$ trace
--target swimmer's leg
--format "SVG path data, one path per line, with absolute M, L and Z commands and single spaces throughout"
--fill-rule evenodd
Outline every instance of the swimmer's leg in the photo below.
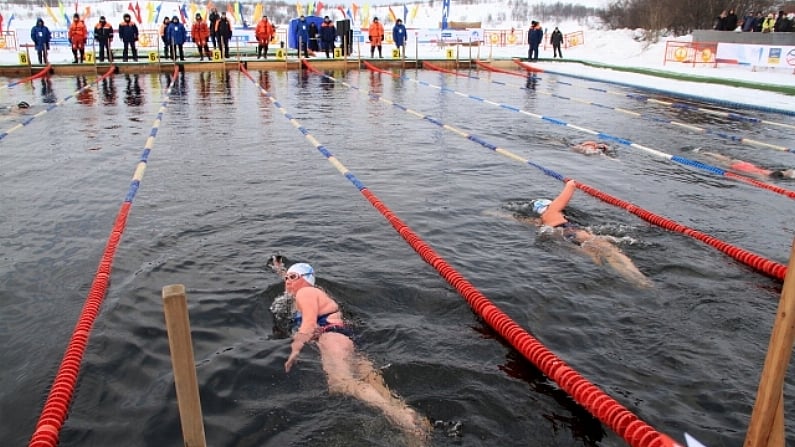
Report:
M 602 260 L 612 267 L 623 278 L 639 287 L 651 287 L 653 284 L 649 278 L 639 271 L 630 258 L 623 253 L 608 241 L 597 236 L 592 236 L 591 238 L 581 242 L 581 249 L 594 259 L 596 263 L 600 265 Z M 596 261 L 597 257 L 600 261 Z
M 330 392 L 348 395 L 357 399 L 370 406 L 380 409 L 389 420 L 398 427 L 408 436 L 412 446 L 418 446 L 425 445 L 430 433 L 431 427 L 428 420 L 420 416 L 401 400 L 391 394 L 378 371 L 373 367 L 372 363 L 355 353 L 352 341 L 346 336 L 336 333 L 325 333 L 318 340 L 323 368 L 327 375 Z

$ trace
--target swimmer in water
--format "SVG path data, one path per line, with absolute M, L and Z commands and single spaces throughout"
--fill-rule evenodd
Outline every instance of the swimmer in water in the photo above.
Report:
M 702 151 L 700 147 L 691 151 L 693 152 L 705 155 L 719 162 L 728 169 L 740 173 L 753 175 L 759 177 L 795 179 L 795 169 L 775 170 L 764 169 L 749 162 L 732 158 L 722 154 L 706 151 Z
M 292 318 L 293 334 L 290 354 L 285 364 L 285 371 L 289 372 L 298 360 L 298 356 L 305 345 L 311 343 L 317 346 L 320 352 L 322 367 L 327 376 L 329 391 L 353 397 L 368 405 L 381 410 L 388 419 L 405 433 L 411 446 L 424 446 L 429 439 L 431 428 L 430 422 L 391 393 L 380 374 L 369 360 L 355 351 L 352 328 L 346 324 L 339 304 L 324 291 L 315 286 L 315 272 L 309 264 L 303 263 L 294 264 L 285 270 L 281 256 L 274 256 L 269 262 L 271 268 L 283 277 L 286 293 L 294 297 L 295 311 Z
M 524 222 L 548 227 L 559 233 L 565 240 L 577 245 L 580 250 L 590 256 L 595 263 L 600 265 L 604 262 L 611 266 L 621 277 L 640 287 L 651 287 L 652 283 L 619 248 L 612 244 L 607 236 L 595 235 L 588 230 L 568 220 L 562 212 L 572 198 L 576 188 L 576 183 L 572 180 L 568 180 L 562 192 L 554 200 L 544 199 L 537 199 L 532 202 L 532 210 L 540 218 L 520 217 L 514 217 Z
M 613 157 L 617 156 L 616 150 L 607 144 L 590 140 L 572 146 L 572 150 L 581 154 L 590 156 L 593 155 L 603 155 Z

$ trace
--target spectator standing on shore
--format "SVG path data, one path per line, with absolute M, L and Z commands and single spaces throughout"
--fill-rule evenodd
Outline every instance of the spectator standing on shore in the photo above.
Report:
M 743 18 L 742 24 L 742 28 L 741 28 L 743 32 L 751 32 L 753 31 L 754 21 L 754 16 L 753 11 L 748 11 L 744 17 Z
M 773 13 L 769 13 L 766 19 L 763 20 L 761 32 L 766 33 L 773 32 L 776 21 Z
M 319 30 L 317 26 L 314 22 L 311 22 L 308 27 L 309 45 L 309 50 L 313 52 L 313 55 L 320 50 L 319 45 L 319 37 L 318 39 Z
M 99 53 L 98 58 L 99 62 L 104 62 L 105 56 L 107 55 L 108 60 L 112 62 L 112 58 L 110 48 L 113 36 L 113 29 L 104 16 L 100 16 L 99 22 L 95 25 L 94 34 L 94 38 L 97 42 L 99 47 Z
M 171 48 L 172 58 L 175 62 L 177 59 L 177 51 L 179 51 L 179 57 L 180 61 L 184 61 L 184 50 L 183 46 L 187 37 L 186 29 L 177 16 L 173 16 L 167 31 L 167 36 Z
M 559 55 L 562 59 L 562 54 L 561 47 L 563 40 L 563 35 L 561 31 L 556 26 L 551 35 L 550 41 L 553 47 L 553 59 Z
M 775 22 L 774 27 L 774 32 L 788 32 L 792 30 L 790 21 L 784 11 L 780 10 Z
M 539 57 L 539 46 L 543 39 L 543 30 L 540 25 L 540 23 L 536 21 L 532 21 L 531 26 L 528 32 L 528 40 L 529 44 L 528 61 L 538 61 Z
M 765 19 L 762 13 L 762 11 L 757 11 L 753 23 L 753 32 L 762 32 L 762 29 L 763 23 Z
M 131 49 L 133 60 L 137 62 L 138 58 L 136 44 L 138 40 L 139 36 L 137 25 L 131 21 L 131 17 L 130 14 L 124 14 L 123 21 L 119 26 L 118 31 L 119 36 L 123 43 L 123 50 L 122 57 L 124 62 L 128 62 L 128 48 Z
M 198 12 L 195 17 L 195 21 L 191 30 L 191 37 L 197 47 L 200 57 L 200 61 L 204 61 L 204 56 L 207 55 L 208 59 L 211 59 L 211 55 L 209 50 L 208 41 L 210 34 L 209 27 L 206 23 Z
M 333 57 L 334 41 L 336 37 L 336 28 L 329 16 L 325 16 L 324 21 L 321 25 L 320 30 L 320 41 L 322 49 L 325 53 L 328 59 L 331 53 Z
M 226 16 L 226 12 L 224 10 L 216 23 L 215 30 L 217 43 L 223 57 L 228 58 L 230 57 L 229 42 L 232 36 L 232 27 Z
M 407 38 L 407 32 L 402 20 L 398 18 L 392 32 L 393 34 L 393 40 L 396 46 L 401 53 L 405 59 L 406 53 L 405 49 Z
M 217 39 L 216 26 L 217 22 L 220 18 L 218 13 L 217 8 L 213 7 L 208 17 L 210 33 L 210 38 L 213 45 L 213 49 L 217 49 Z
M 369 39 L 371 48 L 370 47 L 371 57 L 373 59 L 375 50 L 377 47 L 379 55 L 379 58 L 383 58 L 382 51 L 382 42 L 384 38 L 384 30 L 383 26 L 379 21 L 378 17 L 374 17 L 373 21 L 369 27 L 368 32 Z
M 309 58 L 308 49 L 308 39 L 309 41 L 308 26 L 305 17 L 301 15 L 297 24 L 296 36 L 298 40 L 298 47 L 299 57 L 302 52 L 305 58 Z
M 168 43 L 167 35 L 167 31 L 171 21 L 168 17 L 165 17 L 162 23 L 159 28 L 159 34 L 164 47 L 164 58 L 169 60 L 170 56 L 170 46 Z
M 51 34 L 50 30 L 45 26 L 42 18 L 38 18 L 35 26 L 31 30 L 31 38 L 35 46 L 38 58 L 38 64 L 48 64 L 48 51 L 50 46 Z
M 275 33 L 275 29 L 269 20 L 267 16 L 263 16 L 261 20 L 257 25 L 255 32 L 255 36 L 258 42 L 257 53 L 258 60 L 262 56 L 267 59 L 268 48 L 269 44 Z
M 75 13 L 73 17 L 73 21 L 68 31 L 68 37 L 74 57 L 73 63 L 83 62 L 85 53 L 85 45 L 87 41 L 88 33 L 85 24 L 80 18 L 79 14 Z M 78 52 L 79 54 L 79 60 L 78 57 Z

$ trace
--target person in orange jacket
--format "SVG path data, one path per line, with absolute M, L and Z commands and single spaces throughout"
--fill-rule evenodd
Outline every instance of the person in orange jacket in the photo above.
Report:
M 75 13 L 73 17 L 73 21 L 68 31 L 68 39 L 70 43 L 74 57 L 73 63 L 78 63 L 78 51 L 80 64 L 84 61 L 85 45 L 87 41 L 88 33 L 86 26 L 80 18 L 79 14 Z
M 384 30 L 383 26 L 379 21 L 378 17 L 375 17 L 372 24 L 369 27 L 368 31 L 369 39 L 371 47 L 371 58 L 374 58 L 374 53 L 376 48 L 378 49 L 379 57 L 383 59 L 382 52 L 382 43 L 384 36 Z
M 267 60 L 268 46 L 275 33 L 275 28 L 268 19 L 268 16 L 263 16 L 261 20 L 257 25 L 255 33 L 255 36 L 258 42 L 257 53 L 257 58 L 259 59 L 261 55 Z
M 203 61 L 205 53 L 209 59 L 211 58 L 208 45 L 208 40 L 210 36 L 210 30 L 208 24 L 204 21 L 198 12 L 195 17 L 195 21 L 191 29 L 191 37 L 197 47 L 200 57 L 200 61 Z

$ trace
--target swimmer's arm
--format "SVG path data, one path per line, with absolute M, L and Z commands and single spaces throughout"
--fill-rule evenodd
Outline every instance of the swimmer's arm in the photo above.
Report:
M 316 330 L 318 310 L 317 307 L 317 300 L 313 300 L 309 293 L 301 293 L 309 289 L 301 289 L 296 295 L 296 308 L 301 312 L 302 318 L 302 323 L 298 330 L 293 337 L 291 345 L 291 353 L 285 363 L 285 371 L 289 372 L 292 367 L 297 361 L 299 355 L 304 345 L 312 339 Z
M 536 218 L 518 215 L 502 211 L 491 210 L 487 210 L 482 213 L 482 215 L 486 216 L 499 218 L 507 220 L 515 220 L 520 222 L 537 226 L 540 225 L 540 219 Z
M 573 195 L 576 189 L 576 183 L 572 180 L 568 180 L 562 192 L 550 203 L 547 213 L 552 212 L 562 213 L 563 209 L 567 206 Z

